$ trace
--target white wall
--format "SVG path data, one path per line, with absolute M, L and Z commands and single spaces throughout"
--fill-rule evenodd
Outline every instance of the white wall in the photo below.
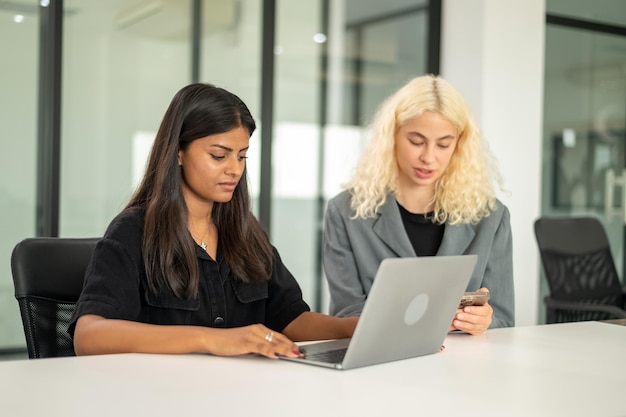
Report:
M 539 299 L 539 256 L 533 232 L 533 222 L 540 215 L 541 177 L 541 159 L 544 62 L 545 0 L 446 0 L 443 4 L 442 41 L 442 75 L 463 93 L 469 103 L 476 118 L 499 161 L 508 194 L 502 194 L 501 199 L 510 209 L 513 238 L 513 254 L 516 300 L 516 325 L 536 325 Z

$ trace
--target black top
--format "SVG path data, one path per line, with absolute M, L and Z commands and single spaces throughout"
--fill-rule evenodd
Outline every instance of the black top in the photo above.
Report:
M 442 241 L 445 227 L 445 224 L 437 224 L 432 222 L 433 212 L 422 214 L 418 214 L 412 213 L 407 210 L 398 203 L 404 227 L 417 256 L 435 256 Z
M 291 321 L 310 308 L 302 298 L 301 290 L 293 276 L 282 263 L 276 250 L 271 280 L 256 284 L 247 284 L 235 277 L 218 250 L 217 263 L 206 252 L 196 245 L 200 277 L 198 298 L 191 300 L 179 299 L 168 289 L 154 294 L 148 288 L 141 248 L 144 219 L 144 211 L 135 210 L 121 213 L 110 224 L 103 239 L 98 242 L 86 274 L 84 287 L 70 323 L 69 333 L 73 336 L 76 320 L 82 315 L 93 314 L 112 319 L 121 319 L 153 324 L 188 325 L 229 328 L 261 323 L 276 331 L 282 331 Z

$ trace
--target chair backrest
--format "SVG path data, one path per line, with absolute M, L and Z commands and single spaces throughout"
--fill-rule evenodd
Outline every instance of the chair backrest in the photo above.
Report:
M 623 297 L 622 288 L 611 251 L 609 242 L 604 228 L 598 219 L 591 217 L 563 218 L 552 217 L 543 217 L 535 221 L 535 234 L 538 245 L 545 274 L 552 298 L 567 301 L 579 301 L 585 303 L 594 303 L 614 305 L 623 309 Z M 586 319 L 601 319 L 601 317 L 589 317 Z
M 11 266 L 15 291 L 15 296 L 18 301 L 27 344 L 28 353 L 30 358 L 69 356 L 75 355 L 72 340 L 67 332 L 68 325 L 76 303 L 82 290 L 85 272 L 96 244 L 100 238 L 62 238 L 38 237 L 24 239 L 14 247 L 11 257 Z

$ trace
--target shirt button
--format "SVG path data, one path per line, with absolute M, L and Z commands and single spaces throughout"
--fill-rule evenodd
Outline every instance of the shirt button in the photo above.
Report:
M 219 326 L 223 325 L 224 323 L 224 319 L 222 317 L 218 316 L 214 321 L 214 325 Z

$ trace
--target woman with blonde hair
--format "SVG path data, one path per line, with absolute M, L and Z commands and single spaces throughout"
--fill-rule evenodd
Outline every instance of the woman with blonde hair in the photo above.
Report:
M 331 315 L 352 316 L 360 314 L 381 260 L 390 257 L 437 256 L 476 254 L 478 259 L 466 291 L 490 291 L 490 301 L 483 306 L 468 306 L 458 310 L 449 329 L 482 335 L 488 328 L 514 326 L 514 292 L 512 262 L 512 242 L 509 210 L 496 198 L 496 187 L 501 187 L 501 178 L 494 158 L 472 118 L 469 108 L 461 94 L 440 76 L 427 75 L 414 78 L 383 102 L 370 127 L 371 138 L 346 189 L 329 201 L 325 219 L 323 250 L 325 273 L 329 284 Z

